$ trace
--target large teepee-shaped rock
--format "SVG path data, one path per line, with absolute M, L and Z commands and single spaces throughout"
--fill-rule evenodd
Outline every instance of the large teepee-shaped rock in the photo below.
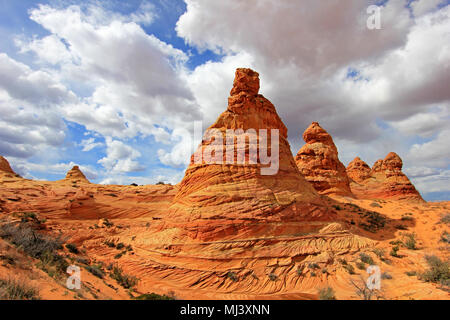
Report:
M 74 166 L 72 169 L 67 172 L 65 180 L 69 181 L 73 183 L 90 183 L 89 181 L 80 169 L 79 166 Z
M 12 174 L 16 175 L 15 174 L 15 172 L 14 172 L 6 158 L 5 158 L 2 156 L 0 156 L 0 172 Z
M 250 69 L 237 69 L 233 87 L 228 100 L 228 108 L 206 132 L 213 131 L 223 136 L 223 141 L 231 139 L 234 151 L 231 155 L 232 163 L 227 162 L 226 147 L 220 147 L 224 154 L 220 156 L 224 163 L 208 163 L 195 161 L 211 147 L 213 139 L 204 139 L 193 157 L 171 207 L 170 217 L 175 221 L 188 221 L 195 222 L 208 221 L 208 228 L 212 229 L 217 228 L 210 223 L 218 225 L 220 221 L 265 221 L 287 221 L 322 220 L 330 219 L 331 214 L 324 206 L 321 197 L 299 172 L 292 155 L 287 138 L 287 129 L 279 117 L 273 104 L 259 93 L 259 74 Z M 279 157 L 277 157 L 279 169 L 271 174 L 263 174 L 263 169 L 270 166 L 261 163 L 263 152 L 258 152 L 255 163 L 251 163 L 248 154 L 249 149 L 262 147 L 262 137 L 260 129 L 267 129 L 269 137 L 267 155 L 278 153 L 271 145 L 272 139 L 276 139 L 270 130 L 277 129 L 279 133 Z M 228 130 L 242 129 L 248 133 L 249 142 L 245 144 L 244 134 L 234 133 L 234 139 Z M 238 152 L 245 150 L 245 163 L 237 163 Z
M 300 171 L 304 176 L 314 187 L 320 194 L 331 194 L 351 196 L 350 185 L 349 179 L 347 175 L 345 167 L 340 161 L 338 157 L 338 152 L 331 136 L 320 126 L 318 122 L 314 122 L 304 131 L 303 138 L 306 143 L 299 151 L 295 159 L 298 167 Z

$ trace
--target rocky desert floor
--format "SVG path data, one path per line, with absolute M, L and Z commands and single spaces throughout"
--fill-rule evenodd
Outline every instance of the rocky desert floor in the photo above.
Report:
M 347 197 L 328 198 L 336 216 L 336 222 L 296 223 L 271 223 L 250 232 L 240 232 L 223 237 L 219 240 L 202 241 L 184 236 L 180 228 L 164 228 L 165 213 L 178 187 L 169 185 L 149 186 L 105 186 L 67 181 L 51 182 L 32 181 L 4 175 L 1 185 L 0 217 L 2 226 L 2 239 L 0 243 L 0 277 L 17 279 L 36 289 L 40 299 L 130 299 L 146 293 L 155 293 L 181 299 L 317 299 L 320 288 L 332 287 L 337 299 L 363 299 L 357 288 L 369 277 L 365 269 L 371 264 L 378 265 L 382 272 L 381 289 L 374 297 L 381 299 L 450 299 L 448 287 L 422 279 L 420 275 L 430 268 L 425 257 L 433 254 L 445 261 L 450 257 L 448 244 L 450 202 L 431 202 L 427 203 L 384 200 L 360 200 Z M 65 245 L 54 252 L 70 263 L 81 267 L 82 290 L 69 290 L 66 286 L 67 275 L 54 264 L 38 256 L 33 257 L 4 234 L 5 226 L 12 223 L 31 228 L 38 234 L 61 240 Z M 385 225 L 373 232 L 360 227 L 366 213 L 377 213 L 386 220 Z M 136 278 L 137 283 L 118 280 L 114 273 L 116 267 L 125 277 Z M 394 247 L 400 248 L 393 257 Z M 414 237 L 414 247 L 408 240 Z

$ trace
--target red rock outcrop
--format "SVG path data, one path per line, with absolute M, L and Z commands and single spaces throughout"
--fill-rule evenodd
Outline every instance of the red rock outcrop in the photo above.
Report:
M 231 138 L 233 149 L 230 159 L 235 159 L 231 163 L 227 162 L 226 146 L 219 146 L 216 150 L 222 163 L 206 163 L 205 159 L 199 163 L 195 161 L 200 156 L 208 153 L 213 143 L 211 139 L 204 139 L 193 157 L 171 207 L 171 220 L 185 223 L 183 227 L 188 227 L 187 221 L 193 222 L 192 230 L 195 237 L 206 238 L 220 234 L 227 234 L 235 232 L 237 223 L 251 222 L 257 230 L 255 222 L 259 221 L 266 226 L 275 221 L 328 220 L 331 214 L 324 206 L 320 196 L 299 172 L 293 158 L 287 138 L 287 129 L 279 117 L 272 103 L 259 93 L 259 74 L 249 69 L 237 69 L 233 87 L 228 100 L 228 108 L 207 131 L 223 136 L 223 142 Z M 279 157 L 275 157 L 279 168 L 273 175 L 265 175 L 261 172 L 270 165 L 262 164 L 260 151 L 252 164 L 248 150 L 262 147 L 260 129 L 267 129 L 269 138 L 273 128 L 279 131 Z M 240 151 L 245 151 L 245 163 L 238 163 Z M 267 154 L 276 153 L 269 141 L 267 145 Z M 241 133 L 230 134 L 229 130 L 243 129 Z M 244 131 L 248 132 L 249 142 L 246 143 Z
M 6 158 L 5 158 L 2 156 L 0 156 L 0 172 L 8 173 L 16 175 L 15 174 L 15 172 L 14 172 Z
M 331 194 L 351 196 L 350 183 L 345 167 L 340 161 L 338 157 L 338 152 L 331 136 L 320 126 L 318 122 L 314 122 L 304 131 L 303 138 L 306 143 L 299 151 L 295 159 L 297 166 L 307 181 L 311 183 L 320 194 Z
M 352 161 L 350 162 L 346 169 L 348 177 L 352 180 L 357 182 L 361 182 L 370 177 L 370 175 L 371 169 L 369 165 L 358 157 L 357 157 Z
M 67 172 L 65 179 L 73 183 L 90 183 L 89 181 L 80 169 L 79 166 L 74 166 L 72 169 Z
M 384 160 L 377 160 L 368 174 L 365 162 L 355 160 L 349 165 L 347 169 L 352 179 L 351 188 L 354 194 L 360 198 L 375 199 L 411 200 L 420 201 L 424 201 L 420 194 L 408 178 L 402 171 L 403 162 L 396 153 L 392 152 L 386 156 Z

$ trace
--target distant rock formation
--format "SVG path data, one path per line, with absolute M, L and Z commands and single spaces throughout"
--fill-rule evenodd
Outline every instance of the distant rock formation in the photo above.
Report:
M 352 180 L 357 182 L 361 182 L 370 177 L 371 169 L 369 165 L 358 157 L 357 157 L 351 162 L 350 162 L 346 169 L 348 177 Z
M 79 166 L 74 166 L 72 169 L 67 172 L 65 179 L 66 180 L 73 182 L 82 183 L 90 183 L 89 181 L 80 169 Z
M 324 206 L 320 196 L 298 171 L 287 140 L 287 129 L 279 117 L 272 103 L 259 93 L 259 74 L 252 69 L 236 69 L 236 75 L 229 99 L 227 109 L 207 131 L 213 130 L 223 136 L 223 140 L 232 139 L 233 151 L 231 159 L 239 159 L 238 153 L 245 150 L 245 163 L 239 163 L 235 161 L 231 164 L 226 161 L 226 147 L 219 147 L 216 151 L 224 150 L 220 158 L 224 163 L 198 163 L 195 159 L 204 154 L 212 145 L 211 139 L 204 139 L 194 155 L 182 181 L 178 192 L 173 201 L 170 216 L 173 221 L 192 221 L 196 226 L 192 228 L 193 236 L 204 239 L 214 237 L 220 233 L 227 234 L 237 231 L 234 223 L 247 222 L 262 230 L 255 222 L 259 221 L 267 226 L 269 222 L 279 221 L 330 220 L 329 214 L 333 214 Z M 263 175 L 261 170 L 270 166 L 261 163 L 261 155 L 258 151 L 255 163 L 250 163 L 248 150 L 260 147 L 261 136 L 259 129 L 267 129 L 267 136 L 271 134 L 270 129 L 279 129 L 279 154 L 277 158 L 279 169 L 274 175 Z M 234 132 L 233 136 L 229 135 L 228 129 L 243 129 L 247 134 Z M 276 152 L 269 141 L 267 145 L 267 155 Z M 252 134 L 251 129 L 255 130 Z
M 347 171 L 352 180 L 351 185 L 352 192 L 360 198 L 377 199 L 410 200 L 424 201 L 420 194 L 408 178 L 402 171 L 403 162 L 396 153 L 392 152 L 386 156 L 384 160 L 377 160 L 371 170 L 365 162 L 358 158 L 352 161 L 347 167 Z
M 9 173 L 15 175 L 17 175 L 16 174 L 11 167 L 7 159 L 2 156 L 0 156 L 0 172 Z
M 331 194 L 351 196 L 350 183 L 345 167 L 340 161 L 338 157 L 338 152 L 331 136 L 320 126 L 318 122 L 314 122 L 304 131 L 303 138 L 306 143 L 299 151 L 295 159 L 297 165 L 300 171 L 304 176 L 307 181 L 311 183 L 320 194 Z

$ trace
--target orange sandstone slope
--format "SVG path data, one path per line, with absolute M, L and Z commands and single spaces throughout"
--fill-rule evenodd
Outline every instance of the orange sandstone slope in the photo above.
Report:
M 364 199 L 381 199 L 404 200 L 424 202 L 420 194 L 408 178 L 402 171 L 403 162 L 396 153 L 392 152 L 386 156 L 384 160 L 377 160 L 371 170 L 365 162 L 358 158 L 356 158 L 348 165 L 347 170 L 349 176 L 352 180 L 351 185 L 352 192 L 359 198 Z
M 338 152 L 331 136 L 328 132 L 321 127 L 318 122 L 314 122 L 304 131 L 303 138 L 306 143 L 299 151 L 295 159 L 297 165 L 300 171 L 319 193 L 328 195 L 330 194 L 348 196 L 353 196 L 350 187 L 350 182 L 346 172 L 345 166 L 341 163 L 338 157 Z
M 212 143 L 211 138 L 205 138 L 194 155 L 182 181 L 178 192 L 173 201 L 169 218 L 178 222 L 183 221 L 187 227 L 186 222 L 193 221 L 201 234 L 201 222 L 205 223 L 205 231 L 213 232 L 212 223 L 224 232 L 234 232 L 235 227 L 231 224 L 228 230 L 224 230 L 230 220 L 234 224 L 240 221 L 249 224 L 261 223 L 267 226 L 272 222 L 290 221 L 333 220 L 332 211 L 328 210 L 318 194 L 299 172 L 294 161 L 287 138 L 287 129 L 279 117 L 272 103 L 259 93 L 259 74 L 249 69 L 237 69 L 236 76 L 228 101 L 228 107 L 208 130 L 213 130 L 223 136 L 223 142 L 232 139 L 233 152 L 229 154 L 232 163 L 227 162 L 226 146 L 219 146 L 220 161 L 208 163 L 204 160 L 197 163 L 195 158 L 209 153 Z M 261 140 L 260 129 L 267 129 L 267 136 L 271 137 L 271 129 L 277 129 L 279 133 L 279 160 L 279 170 L 266 176 L 262 170 L 270 165 L 261 164 L 261 152 L 256 156 L 254 164 L 250 163 L 248 151 L 253 148 L 259 149 Z M 245 163 L 238 163 L 238 151 L 245 151 Z M 271 141 L 268 141 L 267 154 L 276 154 L 276 150 L 271 150 Z M 237 130 L 242 129 L 242 133 L 236 132 L 234 137 L 228 130 Z M 244 130 L 251 139 L 246 140 Z

